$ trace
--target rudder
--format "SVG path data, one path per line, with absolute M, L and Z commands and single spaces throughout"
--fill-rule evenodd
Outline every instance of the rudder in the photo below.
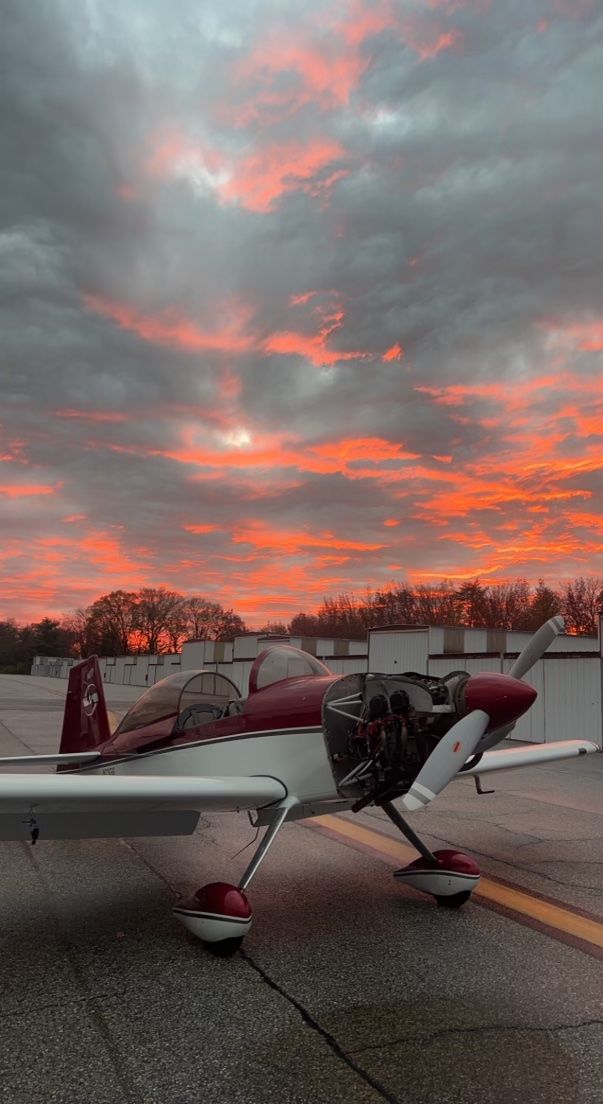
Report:
M 111 735 L 98 656 L 92 656 L 73 667 L 70 671 L 59 753 L 70 753 L 94 750 L 107 741 Z

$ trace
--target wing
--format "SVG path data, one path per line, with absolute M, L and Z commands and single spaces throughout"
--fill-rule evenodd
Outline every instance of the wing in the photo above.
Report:
M 0 774 L 0 840 L 29 840 L 160 835 L 185 835 L 194 832 L 201 811 L 235 811 L 260 808 L 284 800 L 287 792 L 285 786 L 275 778 L 264 776 L 229 777 L 225 778 L 91 774 L 7 774 Z
M 597 745 L 587 740 L 568 740 L 542 744 L 531 745 L 485 752 L 475 766 L 463 771 L 456 777 L 462 777 L 466 775 L 480 775 L 500 770 L 505 770 L 538 765 L 600 751 Z
M 27 755 L 4 757 L 0 758 L 0 771 L 2 767 L 27 766 L 32 766 L 36 768 L 44 766 L 57 765 L 66 765 L 75 766 L 81 763 L 89 763 L 100 758 L 100 752 L 82 752 L 78 753 L 34 754 Z

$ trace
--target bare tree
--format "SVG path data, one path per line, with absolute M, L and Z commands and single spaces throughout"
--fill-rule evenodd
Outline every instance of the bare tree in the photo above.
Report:
M 88 647 L 92 645 L 92 650 L 109 655 L 122 655 L 131 654 L 134 635 L 138 627 L 138 609 L 136 593 L 116 590 L 98 598 L 86 611 L 88 622 L 87 631 Z
M 18 668 L 21 661 L 20 648 L 20 630 L 14 620 L 10 619 L 4 621 L 0 621 L 0 672 L 15 673 L 19 673 Z
M 351 638 L 361 639 L 365 637 L 370 619 L 369 608 L 365 602 L 356 600 L 351 594 L 342 593 L 334 598 L 325 598 L 322 605 L 317 612 L 320 633 L 333 638 Z
M 231 609 L 225 610 L 220 603 L 198 596 L 190 596 L 183 599 L 183 611 L 186 619 L 187 633 L 190 639 L 232 640 L 237 634 L 246 631 L 245 622 Z
M 488 596 L 488 588 L 483 586 L 477 577 L 475 580 L 462 583 L 455 591 L 454 601 L 457 612 L 455 620 L 459 623 L 468 627 L 473 627 L 477 628 L 488 627 L 489 621 Z
M 407 585 L 376 592 L 372 597 L 370 604 L 370 627 L 378 627 L 395 624 L 416 624 L 418 619 L 416 596 Z
M 91 637 L 91 621 L 88 613 L 85 609 L 79 608 L 62 617 L 61 626 L 66 633 L 70 634 L 73 640 L 73 652 L 80 658 L 85 658 L 95 652 L 94 643 Z
M 263 633 L 280 635 L 284 636 L 288 635 L 288 627 L 284 622 L 274 621 L 267 621 L 258 631 Z
M 531 593 L 529 585 L 525 579 L 519 579 L 513 582 L 489 587 L 487 594 L 487 614 L 486 627 L 504 630 L 528 630 L 531 626 Z
M 560 594 L 548 586 L 540 579 L 536 588 L 532 596 L 530 607 L 530 623 L 528 627 L 534 631 L 552 617 L 560 613 L 562 608 L 562 600 Z
M 289 625 L 289 631 L 291 635 L 296 636 L 308 637 L 320 635 L 320 627 L 318 618 L 316 614 L 308 614 L 301 612 L 294 616 Z
M 566 631 L 578 635 L 597 635 L 598 617 L 603 605 L 603 580 L 599 577 L 580 577 L 562 587 L 561 596 L 561 606 L 566 625 Z
M 417 623 L 430 625 L 455 624 L 457 620 L 457 609 L 455 599 L 455 590 L 453 584 L 448 580 L 443 580 L 442 583 L 432 586 L 421 584 L 415 588 Z
M 167 650 L 172 640 L 186 631 L 186 621 L 183 611 L 183 599 L 180 594 L 162 587 L 156 588 L 147 587 L 140 590 L 137 595 L 137 628 L 140 635 L 141 650 L 149 654 L 157 654 Z

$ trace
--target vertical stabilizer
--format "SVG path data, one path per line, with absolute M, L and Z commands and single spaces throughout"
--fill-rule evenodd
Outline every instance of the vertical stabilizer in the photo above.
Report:
M 110 738 L 110 729 L 99 662 L 95 655 L 72 667 L 70 671 L 59 753 L 70 753 L 95 750 Z

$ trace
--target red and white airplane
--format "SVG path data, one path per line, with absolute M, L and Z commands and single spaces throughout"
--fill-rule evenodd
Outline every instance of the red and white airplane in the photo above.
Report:
M 423 809 L 459 774 L 472 774 L 480 791 L 479 776 L 489 772 L 542 763 L 598 750 L 595 744 L 581 739 L 491 751 L 535 701 L 536 691 L 522 680 L 564 625 L 557 616 L 541 627 L 514 663 L 509 674 L 454 672 L 442 679 L 414 673 L 335 675 L 313 656 L 278 642 L 261 653 L 253 665 L 246 700 L 227 677 L 210 671 L 184 671 L 165 678 L 143 693 L 111 733 L 97 657 L 87 659 L 71 669 L 59 754 L 0 759 L 0 767 L 56 764 L 57 773 L 0 773 L 0 841 L 183 835 L 193 833 L 202 812 L 248 810 L 253 824 L 267 829 L 239 884 L 211 883 L 173 909 L 183 924 L 221 955 L 234 952 L 252 924 L 252 911 L 245 891 L 284 822 L 378 804 L 419 852 L 419 858 L 394 875 L 401 881 L 434 896 L 439 904 L 455 908 L 467 901 L 479 880 L 479 869 L 471 858 L 452 850 L 429 851 L 393 803 L 399 797 L 403 812 Z

